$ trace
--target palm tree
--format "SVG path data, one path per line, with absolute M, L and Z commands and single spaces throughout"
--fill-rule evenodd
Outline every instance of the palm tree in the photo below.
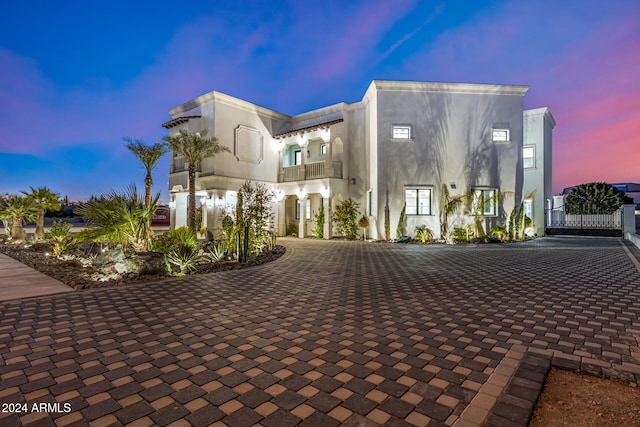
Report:
M 189 199 L 188 212 L 188 226 L 192 233 L 196 234 L 196 199 L 195 194 L 196 172 L 198 164 L 205 158 L 214 156 L 222 152 L 230 152 L 228 148 L 220 144 L 215 137 L 206 139 L 207 130 L 197 133 L 190 133 L 185 130 L 180 130 L 178 134 L 164 137 L 165 144 L 170 150 L 183 157 L 188 163 Z
M 45 212 L 48 210 L 59 210 L 60 208 L 59 194 L 53 192 L 45 186 L 37 189 L 30 187 L 31 191 L 30 193 L 22 191 L 22 193 L 31 198 L 37 207 L 38 211 L 36 222 L 36 226 L 35 235 L 36 239 L 45 239 L 44 226 L 44 222 Z
M 4 218 L 12 217 L 11 236 L 14 241 L 24 241 L 26 238 L 26 234 L 23 228 L 23 221 L 31 221 L 37 218 L 38 214 L 38 208 L 31 197 L 21 197 L 15 195 L 2 201 L 0 205 L 0 215 Z
M 151 203 L 151 194 L 153 182 L 152 175 L 152 171 L 161 157 L 163 156 L 166 151 L 166 146 L 162 142 L 158 142 L 150 146 L 146 145 L 140 140 L 131 140 L 131 138 L 125 137 L 124 139 L 127 143 L 126 147 L 140 160 L 146 170 L 145 183 L 145 206 L 149 207 Z
M 84 217 L 92 228 L 86 229 L 79 234 L 80 239 L 115 242 L 124 246 L 130 246 L 137 252 L 144 252 L 149 250 L 152 235 L 151 222 L 153 215 L 158 208 L 159 192 L 153 197 L 149 206 L 145 206 L 137 191 L 136 186 L 132 183 L 123 194 L 112 191 L 98 198 L 94 198 L 77 209 L 78 214 Z
M 447 240 L 449 239 L 449 216 L 454 214 L 458 210 L 465 200 L 465 195 L 460 195 L 451 197 L 447 184 L 442 184 L 440 194 L 440 216 L 441 234 L 441 238 Z

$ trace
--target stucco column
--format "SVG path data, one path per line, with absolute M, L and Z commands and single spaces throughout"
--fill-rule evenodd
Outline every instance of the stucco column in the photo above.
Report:
M 323 197 L 323 205 L 325 217 L 324 219 L 323 234 L 324 239 L 331 239 L 331 234 L 332 230 L 331 223 L 331 202 L 329 197 Z
M 305 237 L 306 213 L 306 201 L 308 196 L 306 195 L 302 198 L 298 197 L 300 209 L 299 222 L 298 238 L 303 238 Z
M 627 233 L 636 234 L 635 213 L 635 204 L 622 205 L 622 210 L 623 231 L 622 229 L 623 237 Z
M 174 229 L 182 227 L 187 225 L 187 221 L 188 193 L 184 192 L 176 193 L 174 201 L 175 203 L 175 222 L 173 223 L 171 228 Z

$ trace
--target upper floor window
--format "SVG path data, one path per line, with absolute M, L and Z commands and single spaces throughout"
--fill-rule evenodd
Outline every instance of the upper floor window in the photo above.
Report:
M 410 140 L 412 137 L 411 126 L 409 125 L 393 125 L 392 132 L 392 139 L 405 140 Z
M 405 211 L 407 215 L 431 215 L 431 188 L 415 188 L 405 187 Z
M 301 165 L 302 163 L 302 151 L 300 150 L 295 150 L 294 153 L 294 165 Z
M 510 130 L 508 129 L 494 129 L 496 128 L 492 129 L 492 142 L 506 143 L 510 142 Z
M 325 156 L 326 154 L 326 144 L 322 144 L 320 147 L 320 154 L 321 156 Z
M 535 168 L 535 146 L 526 146 L 524 147 L 523 148 L 523 167 L 526 169 L 530 169 Z
M 494 189 L 475 189 L 473 192 L 471 211 L 472 209 L 472 215 L 487 216 L 497 216 L 497 191 Z

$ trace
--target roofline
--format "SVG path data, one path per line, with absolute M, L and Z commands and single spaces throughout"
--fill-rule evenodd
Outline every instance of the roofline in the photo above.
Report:
M 273 135 L 274 138 L 285 138 L 303 132 L 316 130 L 322 128 L 327 128 L 333 125 L 338 123 L 342 123 L 344 120 L 341 118 L 316 124 L 300 128 L 294 129 L 278 134 Z
M 182 114 L 207 103 L 212 102 L 220 102 L 249 112 L 253 112 L 263 116 L 284 120 L 290 119 L 292 117 L 278 112 L 226 94 L 212 90 L 211 92 L 204 94 L 182 104 L 169 110 L 169 114 L 174 118 L 178 117 Z
M 463 94 L 482 94 L 497 95 L 524 96 L 530 87 L 522 85 L 508 85 L 486 84 L 464 83 L 423 82 L 407 81 L 397 81 L 373 80 L 367 92 L 373 87 L 378 91 L 417 92 L 441 92 Z
M 556 125 L 556 121 L 548 107 L 539 107 L 541 108 L 531 109 L 525 110 L 523 113 L 524 116 L 530 116 L 543 115 L 550 123 L 553 129 Z

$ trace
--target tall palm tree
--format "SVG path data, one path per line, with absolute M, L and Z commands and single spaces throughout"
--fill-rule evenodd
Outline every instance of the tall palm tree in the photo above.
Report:
M 45 239 L 44 226 L 44 222 L 45 212 L 48 210 L 56 210 L 60 209 L 59 193 L 53 193 L 53 192 L 45 186 L 37 189 L 30 187 L 31 191 L 30 193 L 22 191 L 22 193 L 31 198 L 38 209 L 38 214 L 37 214 L 35 235 L 36 239 Z
M 207 130 L 196 133 L 190 133 L 185 130 L 180 130 L 179 133 L 164 138 L 165 145 L 172 151 L 177 154 L 182 156 L 188 163 L 189 199 L 188 212 L 188 226 L 192 233 L 196 234 L 196 199 L 195 194 L 196 172 L 198 164 L 205 158 L 214 156 L 220 153 L 231 151 L 225 146 L 221 145 L 217 138 L 206 138 Z
M 26 234 L 23 228 L 23 221 L 31 221 L 37 218 L 38 213 L 38 209 L 33 200 L 29 197 L 21 197 L 15 195 L 2 201 L 0 205 L 0 215 L 4 218 L 8 217 L 12 218 L 11 235 L 12 239 L 16 241 L 24 241 L 26 238 Z
M 166 146 L 162 142 L 158 142 L 150 146 L 146 145 L 140 140 L 132 140 L 131 138 L 125 137 L 124 139 L 127 143 L 126 147 L 140 160 L 146 170 L 145 183 L 145 207 L 149 207 L 151 203 L 151 194 L 153 182 L 152 175 L 152 171 L 161 157 L 163 156 L 166 151 Z

